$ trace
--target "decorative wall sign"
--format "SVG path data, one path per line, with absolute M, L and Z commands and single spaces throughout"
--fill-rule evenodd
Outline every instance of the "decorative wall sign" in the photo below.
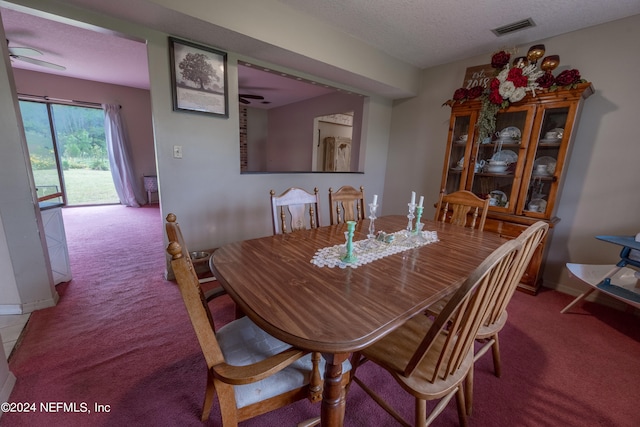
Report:
M 227 64 L 227 53 L 211 48 L 169 37 L 171 72 L 173 96 L 173 111 L 185 111 L 218 115 L 228 117 Z
M 491 64 L 487 64 L 478 66 L 470 67 L 466 69 L 464 80 L 462 86 L 467 89 L 477 86 L 481 86 L 486 89 L 491 78 L 495 77 L 495 68 L 493 68 Z
M 326 122 L 343 125 L 348 126 L 353 126 L 353 113 L 349 114 L 343 114 L 337 113 L 319 117 L 319 121 Z

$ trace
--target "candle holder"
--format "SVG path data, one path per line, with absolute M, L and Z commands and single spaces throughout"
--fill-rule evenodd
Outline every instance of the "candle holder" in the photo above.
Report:
M 409 211 L 407 216 L 408 220 L 407 228 L 406 229 L 405 234 L 407 237 L 411 235 L 413 230 L 413 220 L 415 217 L 414 213 L 416 208 L 416 204 L 414 203 L 408 203 L 408 205 Z
M 375 225 L 376 213 L 378 205 L 372 203 L 368 205 L 369 207 L 370 214 L 368 218 L 370 219 L 370 220 L 367 238 L 371 239 L 375 239 Z
M 346 254 L 340 259 L 346 263 L 352 263 L 356 261 L 357 257 L 353 253 L 353 238 L 356 222 L 354 221 L 347 221 L 347 229 L 346 236 L 347 234 L 346 245 Z
M 368 205 L 370 213 L 369 218 L 370 220 L 367 237 L 368 239 L 366 243 L 362 246 L 366 249 L 374 249 L 378 247 L 380 243 L 376 239 L 375 228 L 376 212 L 378 205 L 373 203 Z
M 416 234 L 420 233 L 422 229 L 423 225 L 420 221 L 423 213 L 423 209 L 424 209 L 421 205 L 416 208 L 417 211 L 415 229 L 414 227 L 413 233 Z

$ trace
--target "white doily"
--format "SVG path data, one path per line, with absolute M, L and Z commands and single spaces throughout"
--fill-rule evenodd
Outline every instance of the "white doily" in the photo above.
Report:
M 310 262 L 320 267 L 326 266 L 331 268 L 335 267 L 344 268 L 348 267 L 357 268 L 357 267 L 387 256 L 422 246 L 438 241 L 437 231 L 423 231 L 418 234 L 413 234 L 408 237 L 405 236 L 405 231 L 400 231 L 392 234 L 393 240 L 389 243 L 373 239 L 364 240 L 353 242 L 353 252 L 356 257 L 356 261 L 349 263 L 344 262 L 340 259 L 346 254 L 346 245 L 342 244 L 324 248 L 317 251 Z

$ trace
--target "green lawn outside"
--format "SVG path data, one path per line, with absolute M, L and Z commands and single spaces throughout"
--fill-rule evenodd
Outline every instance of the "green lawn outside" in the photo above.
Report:
M 63 171 L 67 194 L 67 205 L 71 206 L 76 205 L 120 203 L 115 189 L 110 171 L 101 171 L 85 169 L 70 169 Z M 53 183 L 57 182 L 57 170 L 33 170 L 36 185 L 47 183 Z

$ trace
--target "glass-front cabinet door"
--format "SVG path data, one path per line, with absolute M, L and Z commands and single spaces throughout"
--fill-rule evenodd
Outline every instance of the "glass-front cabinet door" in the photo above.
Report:
M 566 160 L 575 113 L 575 103 L 565 102 L 559 102 L 543 105 L 537 117 L 531 143 L 530 154 L 526 169 L 523 174 L 522 193 L 527 195 L 522 198 L 518 207 L 518 213 L 537 218 L 547 218 L 553 210 L 556 197 L 562 175 L 562 169 Z
M 472 162 L 473 172 L 469 174 L 466 187 L 481 198 L 490 197 L 490 210 L 508 213 L 515 213 L 521 182 L 521 173 L 526 163 L 530 132 L 533 122 L 535 106 L 530 105 L 510 109 L 506 112 L 499 113 L 496 118 L 496 133 L 477 144 L 473 148 Z
M 451 115 L 446 158 L 444 165 L 442 180 L 442 188 L 448 194 L 456 191 L 465 189 L 469 174 L 474 172 L 469 167 L 470 162 L 468 161 L 472 152 L 472 143 L 474 135 L 472 124 L 475 124 L 477 115 L 475 112 L 465 111 L 461 111 Z

